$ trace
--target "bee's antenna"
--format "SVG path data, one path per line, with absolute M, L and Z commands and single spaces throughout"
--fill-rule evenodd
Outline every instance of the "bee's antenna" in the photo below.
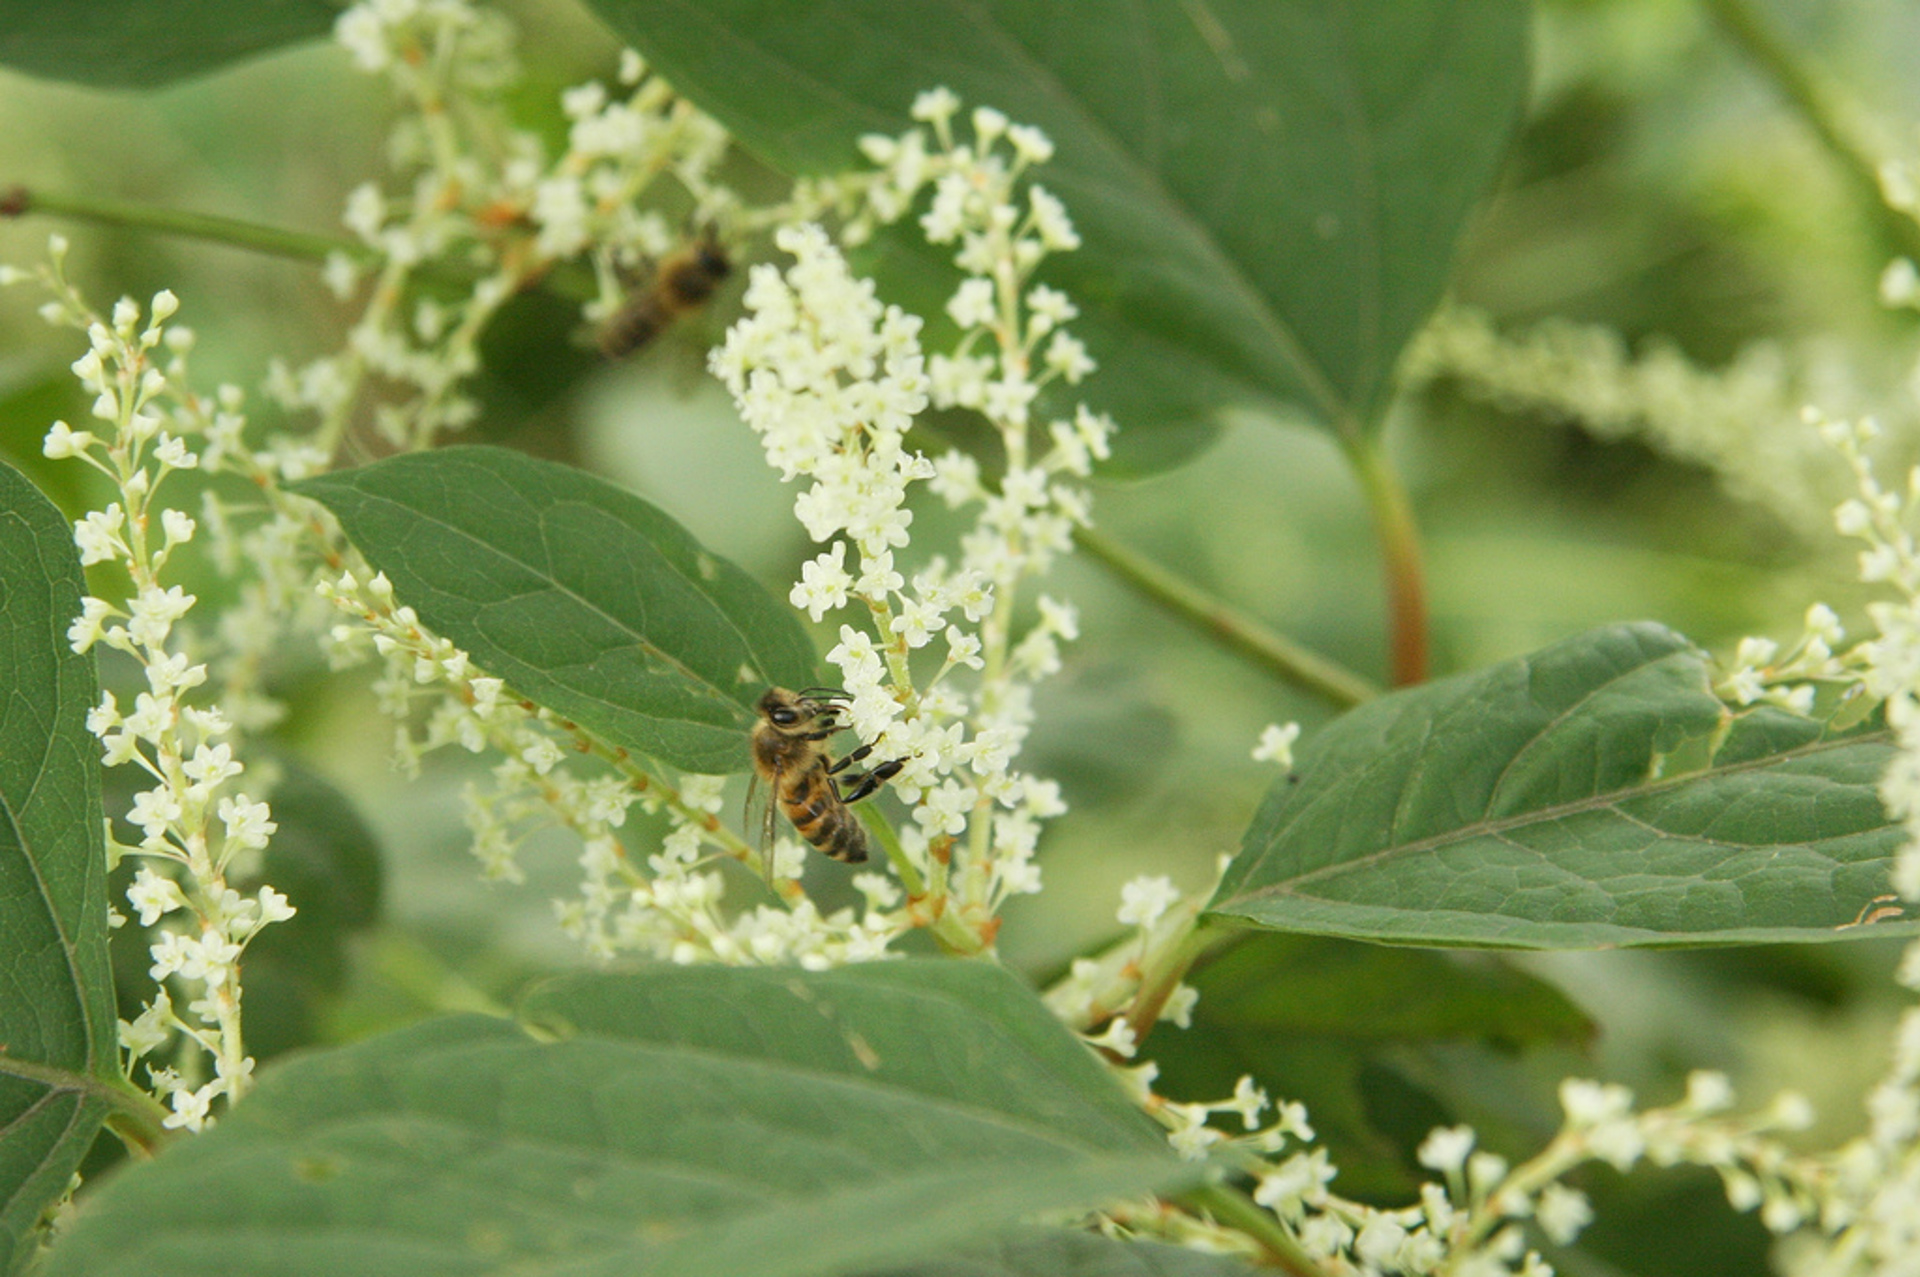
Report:
M 798 695 L 815 699 L 849 701 L 853 699 L 850 694 L 843 689 L 830 687 L 811 687 L 800 690 Z

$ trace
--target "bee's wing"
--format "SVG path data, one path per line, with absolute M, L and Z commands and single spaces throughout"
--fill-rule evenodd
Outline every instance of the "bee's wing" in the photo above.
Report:
M 776 835 L 776 818 L 781 776 L 776 768 L 766 785 L 764 793 L 760 793 L 760 776 L 757 770 L 750 774 L 749 787 L 743 809 L 744 820 L 748 834 L 755 832 L 755 803 L 757 793 L 760 797 L 757 848 L 762 860 L 763 874 L 769 886 L 772 886 Z

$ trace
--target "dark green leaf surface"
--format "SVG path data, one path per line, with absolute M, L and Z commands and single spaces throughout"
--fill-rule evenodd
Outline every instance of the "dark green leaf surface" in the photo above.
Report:
M 608 741 L 698 773 L 743 771 L 753 703 L 770 683 L 798 687 L 814 683 L 815 653 L 796 616 L 733 564 L 708 552 L 668 516 L 639 498 L 581 471 L 499 448 L 460 447 L 396 457 L 303 482 L 296 490 L 325 504 L 340 520 L 348 536 L 427 626 L 465 650 L 483 670 Z
M 656 1014 L 631 1037 L 604 1019 L 564 1040 L 538 1043 L 510 1024 L 471 1016 L 441 1020 L 269 1070 L 255 1094 L 215 1130 L 105 1184 L 55 1254 L 49 1275 L 166 1277 L 215 1271 L 427 1277 L 504 1272 L 665 1277 L 791 1277 L 872 1270 L 952 1253 L 962 1240 L 976 1245 L 1036 1211 L 1081 1208 L 1117 1195 L 1188 1186 L 1197 1175 L 1107 1083 L 1110 1100 L 1089 1098 L 1068 1071 L 1052 1107 L 1020 1092 L 999 1103 L 993 1083 L 1081 1050 L 1060 1027 L 1042 1044 L 1029 1029 L 1044 1012 L 1035 997 L 997 970 L 969 984 L 934 976 L 932 962 L 889 964 L 891 983 L 810 974 L 717 972 L 703 1004 L 669 970 L 605 984 L 581 978 L 541 995 L 536 1009 L 550 1024 L 564 1009 L 576 1025 L 634 995 Z
M 1215 0 L 1198 4 L 1165 0 L 934 0 L 904 5 L 883 0 L 590 0 L 593 7 L 675 84 L 774 164 L 795 172 L 819 173 L 853 166 L 860 134 L 904 132 L 915 92 L 941 85 L 1046 131 L 1058 148 L 1040 180 L 1066 200 L 1085 246 L 1048 264 L 1048 278 L 1071 293 L 1085 314 L 1075 326 L 1108 371 L 1089 388 L 1122 423 L 1121 462 L 1151 469 L 1181 461 L 1212 439 L 1223 407 L 1299 410 L 1342 432 L 1368 428 L 1378 417 L 1400 349 L 1438 302 L 1464 222 L 1492 179 L 1525 95 L 1528 6 L 1515 0 Z
M 34 76 L 111 88 L 144 88 L 203 74 L 240 59 L 330 32 L 341 6 L 322 0 L 88 0 L 84 3 L 45 3 L 41 0 L 0 0 L 0 63 Z
M 925 1262 L 863 1277 L 1250 1277 L 1260 1271 L 1241 1259 L 1148 1242 L 1124 1242 L 1093 1234 L 1047 1230 L 1028 1230 L 959 1257 Z
M 1513 1046 L 1536 1042 L 1587 1043 L 1595 1032 L 1592 1020 L 1553 985 L 1518 970 L 1494 955 L 1395 948 L 1315 936 L 1254 932 L 1195 969 L 1188 981 L 1200 991 L 1195 1023 L 1281 1038 L 1330 1037 L 1361 1041 L 1478 1040 Z
M 0 1272 L 8 1270 L 13 1252 L 48 1204 L 59 1198 L 106 1115 L 98 1087 L 117 1076 L 117 1048 L 106 944 L 105 866 L 98 743 L 85 728 L 85 716 L 96 700 L 93 661 L 72 651 L 64 631 L 79 613 L 83 581 L 69 526 L 56 508 L 13 469 L 0 463 Z
M 1336 720 L 1300 752 L 1300 773 L 1273 786 L 1212 902 L 1212 910 L 1278 929 L 1401 943 L 1537 948 L 1787 941 L 1842 938 L 1911 927 L 1906 923 L 1853 926 L 1888 888 L 1890 860 L 1902 837 L 1879 804 L 1876 785 L 1893 752 L 1883 731 L 1828 736 L 1812 721 L 1764 707 L 1729 722 L 1710 689 L 1707 659 L 1683 638 L 1653 624 L 1598 629 L 1521 659 L 1382 698 Z

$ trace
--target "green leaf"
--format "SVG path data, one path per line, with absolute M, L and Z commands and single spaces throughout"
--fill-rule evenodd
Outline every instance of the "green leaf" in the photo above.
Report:
M 1513 1047 L 1544 1042 L 1585 1045 L 1596 1031 L 1592 1020 L 1553 985 L 1516 969 L 1494 955 L 1393 948 L 1316 936 L 1250 932 L 1196 969 L 1188 980 L 1201 994 L 1194 1015 L 1196 1024 L 1289 1039 L 1318 1036 L 1367 1041 L 1475 1039 Z
M 1151 1153 L 1165 1146 L 1164 1135 L 1136 1109 L 1091 1055 L 1017 978 L 993 964 L 951 961 L 914 961 L 855 965 L 811 975 L 801 984 L 788 969 L 668 967 L 633 975 L 566 976 L 535 989 L 521 1009 L 528 1022 L 551 1031 L 675 1045 L 859 1075 L 890 1088 L 951 1100 L 1066 1131 L 1096 1133 L 1115 1149 Z M 967 1042 L 968 1061 L 956 1061 L 926 1046 L 933 1041 Z M 976 1067 L 981 1053 L 993 1057 L 993 1068 Z
M 904 132 L 915 92 L 940 85 L 1046 131 L 1058 150 L 1038 179 L 1065 199 L 1085 247 L 1050 261 L 1045 274 L 1083 308 L 1076 329 L 1108 371 L 1088 384 L 1090 398 L 1121 420 L 1120 461 L 1133 469 L 1158 469 L 1184 460 L 1213 439 L 1223 408 L 1300 411 L 1345 434 L 1373 427 L 1386 400 L 1397 354 L 1439 301 L 1465 220 L 1489 186 L 1525 98 L 1528 6 L 1518 0 L 1210 0 L 1206 3 L 1105 0 L 931 0 L 905 5 L 883 0 L 589 0 L 611 27 L 760 155 L 792 173 L 826 173 L 856 165 L 859 135 Z
M 0 1272 L 8 1271 L 16 1252 L 47 1206 L 59 1198 L 107 1113 L 102 1086 L 118 1080 L 117 1040 L 107 954 L 104 833 L 101 815 L 99 746 L 84 724 L 96 698 L 93 660 L 73 652 L 64 632 L 79 612 L 83 581 L 69 526 L 55 507 L 11 467 L 0 464 L 0 716 Z
M 91 0 L 84 4 L 49 4 L 31 0 L 0 0 L 0 63 L 31 75 L 109 88 L 146 88 L 209 72 L 231 62 L 330 32 L 340 7 L 325 0 Z
M 1709 659 L 1681 637 L 1657 625 L 1604 627 L 1513 661 L 1379 699 L 1336 720 L 1300 752 L 1300 771 L 1273 786 L 1211 903 L 1211 910 L 1277 929 L 1398 943 L 1537 948 L 1807 941 L 1911 930 L 1911 922 L 1857 925 L 1889 891 L 1890 859 L 1903 838 L 1880 804 L 1875 786 L 1895 752 L 1884 730 L 1829 735 L 1814 721 L 1763 706 L 1733 718 L 1711 691 Z
M 1260 1271 L 1238 1258 L 1148 1242 L 1123 1242 L 1095 1234 L 1035 1229 L 1020 1232 L 993 1245 L 973 1249 L 961 1257 L 933 1260 L 864 1277 L 1251 1277 Z
M 443 1276 L 513 1271 L 665 1277 L 805 1277 L 902 1265 L 989 1239 L 1035 1211 L 1084 1208 L 1115 1196 L 1190 1186 L 1200 1169 L 1175 1160 L 1151 1123 L 1129 1108 L 1112 1082 L 1094 1099 L 1075 1076 L 1095 1067 L 1064 1029 L 1038 1030 L 1045 1009 L 1007 974 L 982 966 L 956 980 L 941 962 L 888 963 L 889 979 L 774 972 L 651 970 L 626 979 L 571 979 L 534 999 L 539 1018 L 573 1024 L 578 1036 L 538 1042 L 508 1023 L 473 1016 L 444 1019 L 267 1070 L 257 1091 L 214 1130 L 104 1184 L 55 1253 L 48 1275 L 168 1277 L 212 1271 Z M 1017 1084 L 996 1092 L 995 1079 L 1031 1077 L 1054 1062 L 1066 1069 L 1051 1104 Z M 620 1018 L 618 1000 L 632 995 L 664 1019 Z
M 323 503 L 339 518 L 348 536 L 427 626 L 465 650 L 481 668 L 606 741 L 696 772 L 723 773 L 745 769 L 753 703 L 770 683 L 798 687 L 816 682 L 814 649 L 795 615 L 736 566 L 702 548 L 684 529 L 646 501 L 583 472 L 502 449 L 460 446 L 394 458 L 304 481 L 293 489 Z

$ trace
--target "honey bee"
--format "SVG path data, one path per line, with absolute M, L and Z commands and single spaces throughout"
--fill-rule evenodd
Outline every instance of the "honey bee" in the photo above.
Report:
M 610 359 L 624 358 L 648 344 L 682 315 L 705 304 L 732 270 L 732 261 L 712 233 L 704 233 L 659 264 L 647 286 L 635 294 L 603 324 L 596 339 L 601 352 Z
M 842 776 L 846 769 L 870 756 L 873 745 L 863 745 L 836 760 L 831 757 L 824 742 L 847 727 L 840 717 L 846 693 L 830 689 L 811 689 L 798 693 L 774 686 L 757 703 L 759 719 L 751 734 L 751 750 L 758 780 L 769 786 L 762 846 L 770 850 L 776 809 L 785 815 L 802 838 L 829 857 L 847 863 L 864 863 L 869 857 L 868 833 L 847 806 L 871 795 L 903 768 L 904 760 L 886 761 L 863 773 Z

